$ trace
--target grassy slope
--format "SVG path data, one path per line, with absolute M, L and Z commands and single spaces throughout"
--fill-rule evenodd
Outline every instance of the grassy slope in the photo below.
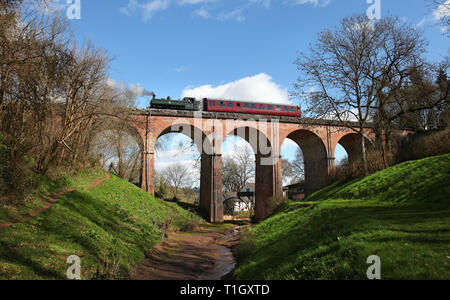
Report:
M 69 255 L 81 256 L 82 279 L 102 278 L 119 275 L 112 269 L 116 262 L 122 276 L 126 276 L 135 264 L 143 259 L 145 253 L 161 240 L 162 234 L 160 228 L 164 228 L 167 220 L 171 219 L 170 230 L 181 230 L 187 223 L 197 221 L 197 217 L 173 204 L 164 202 L 153 197 L 131 184 L 114 176 L 93 190 L 82 189 L 62 196 L 55 205 L 35 219 L 23 224 L 17 224 L 7 229 L 0 229 L 0 279 L 64 279 L 67 268 L 66 260 Z M 100 170 L 96 172 L 85 172 L 69 183 L 66 182 L 63 186 L 85 187 L 92 183 L 92 179 L 104 176 Z M 48 180 L 41 189 L 42 194 L 61 190 L 61 184 Z
M 366 272 L 369 265 L 366 261 L 369 256 L 378 255 L 381 259 L 383 279 L 450 279 L 450 154 L 404 163 L 373 175 L 369 177 L 342 185 L 335 185 L 320 191 L 309 198 L 307 204 L 289 203 L 275 215 L 257 226 L 252 231 L 250 240 L 246 243 L 247 253 L 235 274 L 238 279 L 367 279 Z
M 87 187 L 97 180 L 105 177 L 104 172 L 100 169 L 86 169 L 76 174 L 64 173 L 59 174 L 58 179 L 54 180 L 34 173 L 32 181 L 34 183 L 32 189 L 25 198 L 16 199 L 16 205 L 7 205 L 2 202 L 0 204 L 0 223 L 5 223 L 14 220 L 21 220 L 30 215 L 30 213 L 39 209 L 56 193 L 72 188 L 78 189 Z

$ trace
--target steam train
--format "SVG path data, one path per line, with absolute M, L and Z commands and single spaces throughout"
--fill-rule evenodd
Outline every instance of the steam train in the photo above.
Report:
M 180 100 L 173 100 L 169 97 L 166 99 L 152 99 L 150 108 L 161 109 L 166 109 L 185 110 L 198 111 L 221 112 L 257 114 L 301 117 L 301 107 L 287 105 L 262 103 L 238 101 L 226 100 L 220 100 L 204 98 L 202 101 L 198 101 L 194 98 L 184 98 Z

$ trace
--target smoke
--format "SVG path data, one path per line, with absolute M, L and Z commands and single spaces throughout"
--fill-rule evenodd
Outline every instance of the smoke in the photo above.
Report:
M 150 91 L 147 90 L 138 84 L 129 84 L 128 88 L 133 94 L 136 98 L 140 97 L 149 96 L 154 96 L 155 94 L 154 92 Z
M 132 83 L 127 86 L 124 82 L 117 83 L 116 81 L 110 78 L 109 78 L 106 83 L 110 87 L 119 91 L 125 92 L 129 92 L 132 96 L 134 98 L 149 96 L 153 96 L 156 94 L 155 93 L 144 88 L 139 84 L 134 84 Z

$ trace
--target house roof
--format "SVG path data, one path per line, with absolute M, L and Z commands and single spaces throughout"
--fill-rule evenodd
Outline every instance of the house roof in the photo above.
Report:
M 232 198 L 238 198 L 238 196 L 236 192 L 227 192 L 223 194 L 223 199 L 224 201 Z
M 243 191 L 245 192 L 247 187 L 248 187 L 254 191 L 255 191 L 256 187 L 256 184 L 254 183 L 250 183 L 246 184 L 246 185 L 242 191 Z

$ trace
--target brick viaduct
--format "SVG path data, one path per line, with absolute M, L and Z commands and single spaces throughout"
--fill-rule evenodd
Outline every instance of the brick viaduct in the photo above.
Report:
M 201 155 L 200 206 L 207 220 L 213 223 L 223 223 L 222 182 L 222 144 L 226 137 L 232 135 L 243 137 L 251 146 L 256 156 L 256 174 L 255 217 L 258 222 L 265 219 L 268 214 L 267 199 L 280 196 L 283 192 L 281 161 L 280 151 L 284 140 L 288 138 L 297 143 L 303 152 L 305 167 L 305 191 L 307 195 L 325 186 L 327 175 L 333 173 L 335 166 L 334 152 L 338 143 L 344 147 L 351 161 L 359 159 L 360 139 L 358 134 L 336 122 L 319 120 L 301 119 L 291 117 L 204 112 L 162 110 L 151 109 L 134 112 L 132 125 L 142 139 L 143 157 L 143 165 L 142 188 L 150 193 L 154 193 L 153 177 L 154 171 L 154 147 L 158 138 L 169 133 L 183 133 L 193 140 Z M 374 141 L 375 135 L 372 129 L 368 128 L 365 135 L 369 144 Z

